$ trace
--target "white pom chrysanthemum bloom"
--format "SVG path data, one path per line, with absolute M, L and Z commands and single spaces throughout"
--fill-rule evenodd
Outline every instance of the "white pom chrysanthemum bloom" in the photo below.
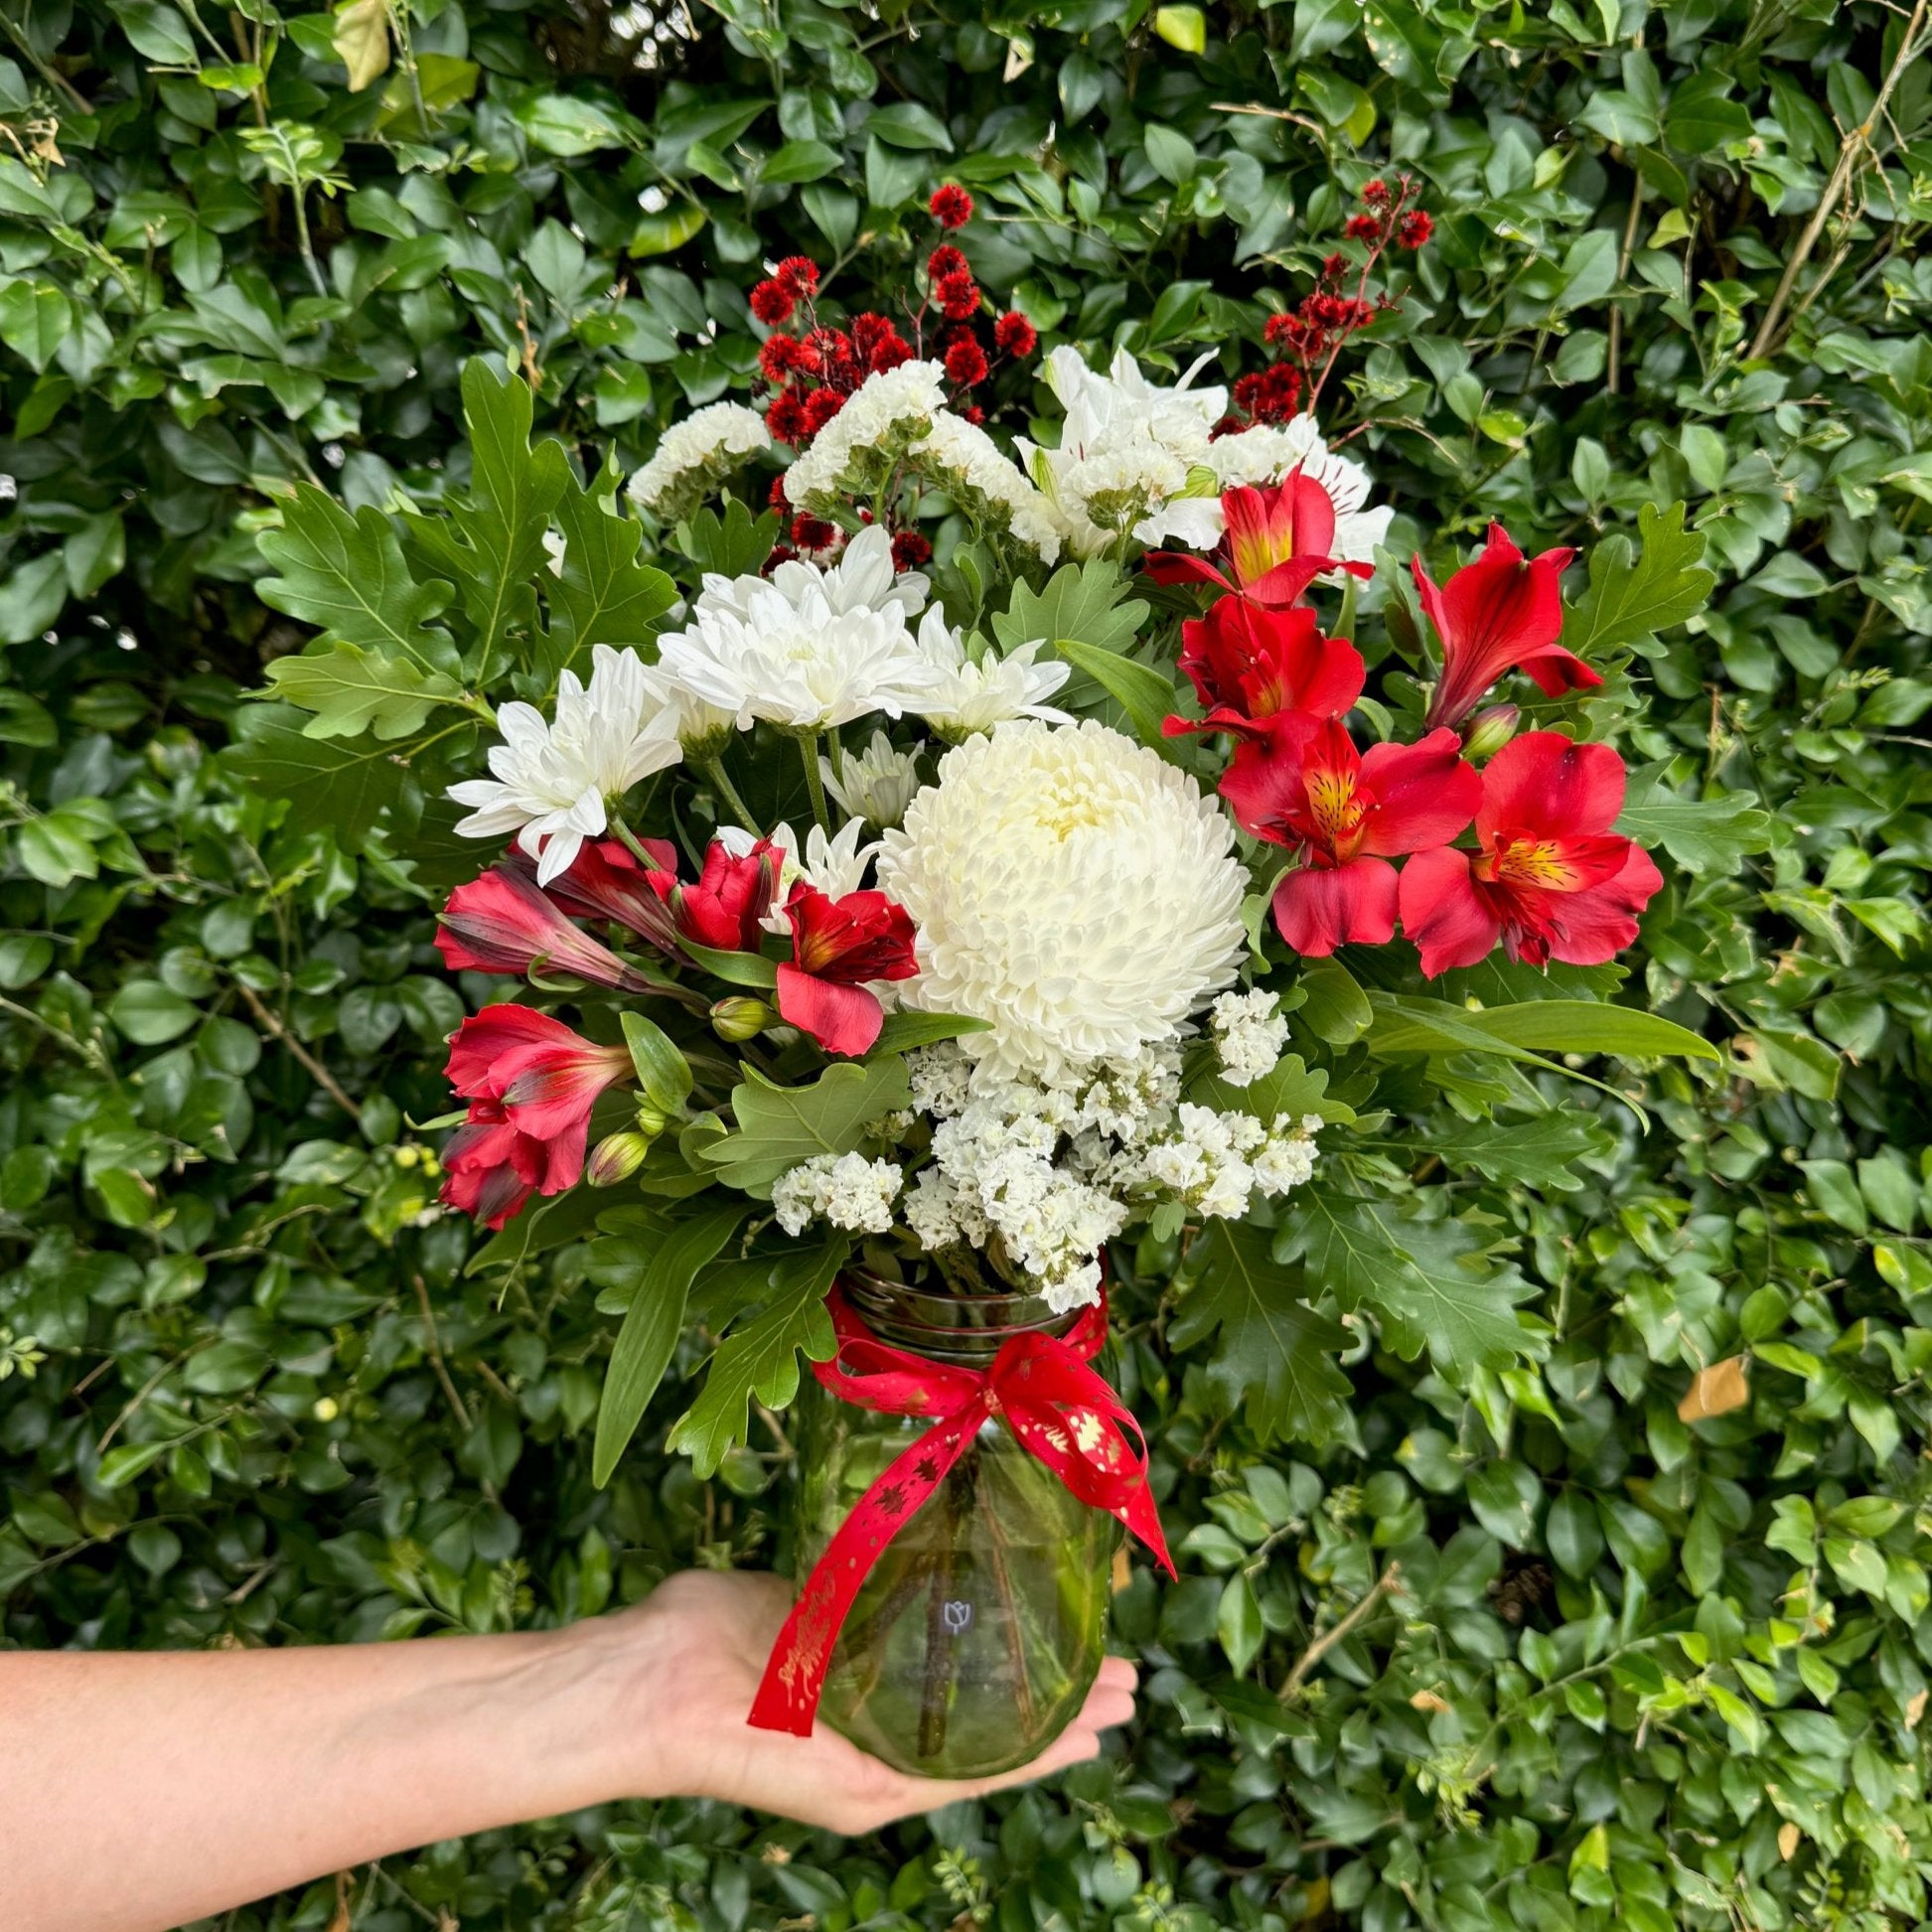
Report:
M 803 559 L 787 559 L 767 576 L 752 574 L 731 578 L 718 573 L 706 573 L 696 607 L 701 611 L 717 611 L 747 621 L 752 599 L 762 592 L 776 592 L 799 610 L 815 599 L 836 616 L 865 612 L 914 618 L 925 607 L 930 580 L 918 571 L 894 572 L 891 536 L 883 526 L 869 525 L 851 538 L 835 563 L 824 566 Z
M 1282 426 L 1261 425 L 1213 441 L 1209 459 L 1223 489 L 1278 484 L 1297 468 L 1327 493 L 1337 513 L 1332 554 L 1336 562 L 1373 562 L 1376 550 L 1385 542 L 1394 512 L 1389 506 L 1366 509 L 1372 479 L 1365 468 L 1329 450 L 1311 415 L 1304 412 Z
M 593 652 L 593 672 L 587 688 L 571 670 L 562 672 L 552 720 L 520 700 L 501 706 L 497 718 L 503 741 L 487 755 L 492 778 L 462 781 L 448 789 L 452 801 L 475 809 L 454 829 L 469 837 L 500 839 L 514 831 L 519 845 L 538 861 L 537 882 L 545 885 L 569 867 L 586 839 L 603 835 L 608 826 L 607 801 L 620 797 L 647 776 L 677 762 L 682 750 L 642 660 L 633 652 L 599 645 Z
M 796 601 L 774 587 L 747 590 L 740 608 L 699 602 L 687 627 L 660 639 L 660 668 L 669 680 L 705 704 L 731 716 L 740 731 L 761 719 L 790 730 L 811 732 L 880 711 L 897 719 L 937 688 L 938 674 L 921 652 L 898 607 L 835 612 L 820 587 L 805 587 Z
M 1065 684 L 1073 668 L 1064 662 L 1034 663 L 1045 640 L 1032 640 L 1002 657 L 989 648 L 977 662 L 968 657 L 959 631 L 948 625 L 942 610 L 937 607 L 928 612 L 918 634 L 919 648 L 940 675 L 934 692 L 919 703 L 915 710 L 942 736 L 954 742 L 1022 716 L 1070 725 L 1072 717 L 1044 702 Z
M 814 437 L 810 448 L 785 471 L 784 486 L 788 501 L 797 509 L 825 508 L 847 493 L 872 494 L 871 486 L 887 478 L 911 442 L 926 434 L 936 414 L 944 410 L 946 377 L 943 366 L 935 361 L 911 361 L 867 377 L 845 401 L 838 413 Z
M 1125 1058 L 1176 1036 L 1202 1001 L 1230 982 L 1247 942 L 1240 915 L 1247 874 L 1233 855 L 1233 824 L 1190 777 L 1120 734 L 1090 719 L 1074 729 L 1015 721 L 952 750 L 941 763 L 938 782 L 914 797 L 903 827 L 887 831 L 878 869 L 879 886 L 906 909 L 918 930 L 919 976 L 900 986 L 904 1005 L 982 1018 L 990 1028 L 962 1042 L 966 1051 L 1014 1073 L 1047 1071 L 1105 1056 Z
M 666 431 L 651 459 L 632 476 L 627 493 L 639 508 L 664 517 L 683 515 L 742 462 L 773 447 L 764 418 L 757 411 L 737 402 L 721 401 L 700 408 Z

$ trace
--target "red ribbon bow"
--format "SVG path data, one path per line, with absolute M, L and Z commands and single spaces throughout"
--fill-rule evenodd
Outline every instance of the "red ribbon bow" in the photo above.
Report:
M 1058 1476 L 1075 1498 L 1115 1515 L 1174 1574 L 1146 1474 L 1145 1438 L 1131 1412 L 1090 1365 L 1108 1332 L 1105 1301 L 1088 1308 L 1063 1339 L 1031 1332 L 1007 1338 L 985 1371 L 928 1360 L 878 1340 L 835 1288 L 827 1302 L 839 1346 L 830 1361 L 812 1365 L 819 1384 L 843 1401 L 889 1414 L 938 1416 L 936 1423 L 890 1464 L 854 1507 L 814 1568 L 775 1644 L 749 1715 L 753 1727 L 810 1735 L 833 1646 L 852 1603 L 887 1543 L 939 1486 L 989 1417 L 1001 1416 L 1021 1444 Z

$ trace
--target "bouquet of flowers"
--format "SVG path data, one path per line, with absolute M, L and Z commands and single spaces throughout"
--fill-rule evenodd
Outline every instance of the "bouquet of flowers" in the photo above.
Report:
M 1494 1376 L 1539 1347 L 1527 1282 L 1454 1220 L 1419 1211 L 1390 1150 L 1390 1116 L 1441 1095 L 1469 1119 L 1512 1106 L 1558 1119 L 1532 1078 L 1565 1071 L 1552 1053 L 1707 1054 L 1703 1040 L 1606 994 L 1662 874 L 1626 820 L 1626 765 L 1600 734 L 1628 704 L 1615 654 L 1702 596 L 1680 511 L 1601 546 L 1581 605 L 1565 606 L 1566 548 L 1526 557 L 1500 526 L 1455 569 L 1379 569 L 1394 513 L 1316 415 L 1344 344 L 1395 306 L 1372 279 L 1430 238 L 1408 182 L 1373 182 L 1305 298 L 1263 324 L 1267 365 L 1224 386 L 1206 377 L 1230 343 L 1163 382 L 1123 348 L 1099 369 L 1016 314 L 993 314 L 962 250 L 941 236 L 898 317 L 838 310 L 813 261 L 779 261 L 747 298 L 764 326 L 762 406 L 713 400 L 669 430 L 620 503 L 614 463 L 584 482 L 556 443 L 528 447 L 528 392 L 479 367 L 466 379 L 476 446 L 468 500 L 357 518 L 306 492 L 265 538 L 269 600 L 326 628 L 272 673 L 285 710 L 255 734 L 296 767 L 368 735 L 387 793 L 344 826 L 424 880 L 473 840 L 485 862 L 442 903 L 438 948 L 481 1004 L 453 1036 L 442 1201 L 494 1231 L 505 1255 L 601 1236 L 627 1259 L 594 1463 L 606 1480 L 691 1320 L 719 1338 L 707 1382 L 672 1435 L 706 1471 L 814 1366 L 799 1554 L 810 1574 L 752 1720 L 805 1729 L 817 1709 L 894 1762 L 957 1774 L 1023 1760 L 1074 1711 L 1096 1665 L 1115 1525 L 1167 1560 L 1133 1417 L 1100 1373 L 1111 1245 L 1184 1257 L 1175 1342 L 1219 1331 L 1230 1394 L 1277 1433 L 1346 1394 L 1338 1317 L 1377 1321 L 1389 1346 Z M 964 189 L 932 198 L 942 231 L 970 215 Z M 1033 400 L 1044 410 L 1003 442 L 987 424 Z

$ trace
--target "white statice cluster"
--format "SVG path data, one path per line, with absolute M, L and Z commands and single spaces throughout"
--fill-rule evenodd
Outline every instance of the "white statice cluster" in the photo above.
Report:
M 832 514 L 844 500 L 874 498 L 902 466 L 948 496 L 979 530 L 1009 535 L 1051 564 L 1059 557 L 1062 536 L 1046 499 L 982 429 L 945 407 L 946 371 L 938 361 L 912 361 L 867 377 L 785 473 L 784 488 L 792 507 L 823 516 Z
M 1192 379 L 1209 359 L 1204 357 L 1170 388 L 1154 384 L 1142 374 L 1133 357 L 1120 350 L 1105 375 L 1089 368 L 1076 350 L 1061 346 L 1046 359 L 1045 378 L 1066 410 L 1057 449 L 1017 443 L 1022 462 L 1044 495 L 1067 545 L 1076 556 L 1095 556 L 1128 534 L 1145 545 L 1176 541 L 1208 549 L 1222 531 L 1218 488 L 1211 464 L 1211 429 L 1227 408 L 1228 391 L 1220 386 L 1191 387 Z
M 877 883 L 909 913 L 917 929 L 918 975 L 900 985 L 904 1005 L 983 1019 L 989 1029 L 969 1036 L 969 1052 L 1015 1076 L 1108 1058 L 1126 1059 L 1177 1038 L 1204 1000 L 1231 982 L 1248 942 L 1240 915 L 1248 874 L 1234 854 L 1234 827 L 1217 801 L 1157 753 L 1091 719 L 1071 728 L 1024 720 L 1005 723 L 946 753 L 934 784 L 915 794 L 901 826 L 885 831 Z
M 1228 992 L 1217 997 L 1210 1010 L 1210 1026 L 1220 1066 L 1220 1077 L 1229 1087 L 1246 1088 L 1268 1075 L 1278 1063 L 1288 1035 L 1287 1020 L 1277 1012 L 1278 996 L 1270 991 L 1259 989 L 1245 993 Z
M 834 1227 L 856 1233 L 886 1234 L 893 1226 L 893 1210 L 903 1182 L 902 1168 L 889 1160 L 869 1160 L 857 1152 L 818 1156 L 788 1171 L 774 1184 L 773 1201 L 776 1219 L 784 1232 L 797 1237 L 817 1217 Z
M 1278 484 L 1296 469 L 1320 486 L 1334 505 L 1336 524 L 1331 550 L 1335 561 L 1373 563 L 1377 549 L 1385 542 L 1394 512 L 1389 506 L 1366 508 L 1372 482 L 1367 469 L 1329 449 L 1311 414 L 1304 412 L 1281 426 L 1263 424 L 1214 440 L 1209 458 L 1221 489 Z
M 754 456 L 772 450 L 772 442 L 763 415 L 744 404 L 722 400 L 702 407 L 666 429 L 653 456 L 631 478 L 627 494 L 638 508 L 669 520 L 689 514 L 740 466 Z
M 601 645 L 594 648 L 592 674 L 587 686 L 570 670 L 562 672 L 551 719 L 521 700 L 504 704 L 496 716 L 503 740 L 487 754 L 492 778 L 460 781 L 448 790 L 453 802 L 473 809 L 454 828 L 463 835 L 500 841 L 514 831 L 519 845 L 537 861 L 537 883 L 547 884 L 571 866 L 586 839 L 602 836 L 608 826 L 608 805 L 649 775 L 676 763 L 682 755 L 674 712 L 668 710 L 647 667 L 637 653 Z
M 1100 1250 L 1135 1218 L 1164 1204 L 1192 1213 L 1239 1219 L 1257 1196 L 1276 1196 L 1305 1181 L 1312 1171 L 1318 1117 L 1263 1119 L 1247 1113 L 1223 1113 L 1182 1100 L 1179 1047 L 1150 1048 L 1126 1060 L 1103 1060 L 1041 1076 L 1012 1078 L 952 1042 L 907 1057 L 915 1107 L 932 1121 L 930 1162 L 918 1171 L 900 1209 L 906 1226 L 929 1253 L 960 1245 L 983 1251 L 996 1244 L 1005 1264 L 1031 1278 L 1055 1308 L 1067 1310 L 1095 1300 L 1101 1283 Z

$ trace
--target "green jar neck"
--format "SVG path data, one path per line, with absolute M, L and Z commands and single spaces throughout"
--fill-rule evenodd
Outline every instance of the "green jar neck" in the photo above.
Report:
M 964 1294 L 887 1279 L 854 1266 L 840 1276 L 846 1301 L 882 1342 L 937 1361 L 976 1367 L 988 1363 L 1007 1339 L 1020 1334 L 1065 1335 L 1077 1321 L 1080 1310 L 1057 1313 L 1041 1295 L 1007 1291 Z

